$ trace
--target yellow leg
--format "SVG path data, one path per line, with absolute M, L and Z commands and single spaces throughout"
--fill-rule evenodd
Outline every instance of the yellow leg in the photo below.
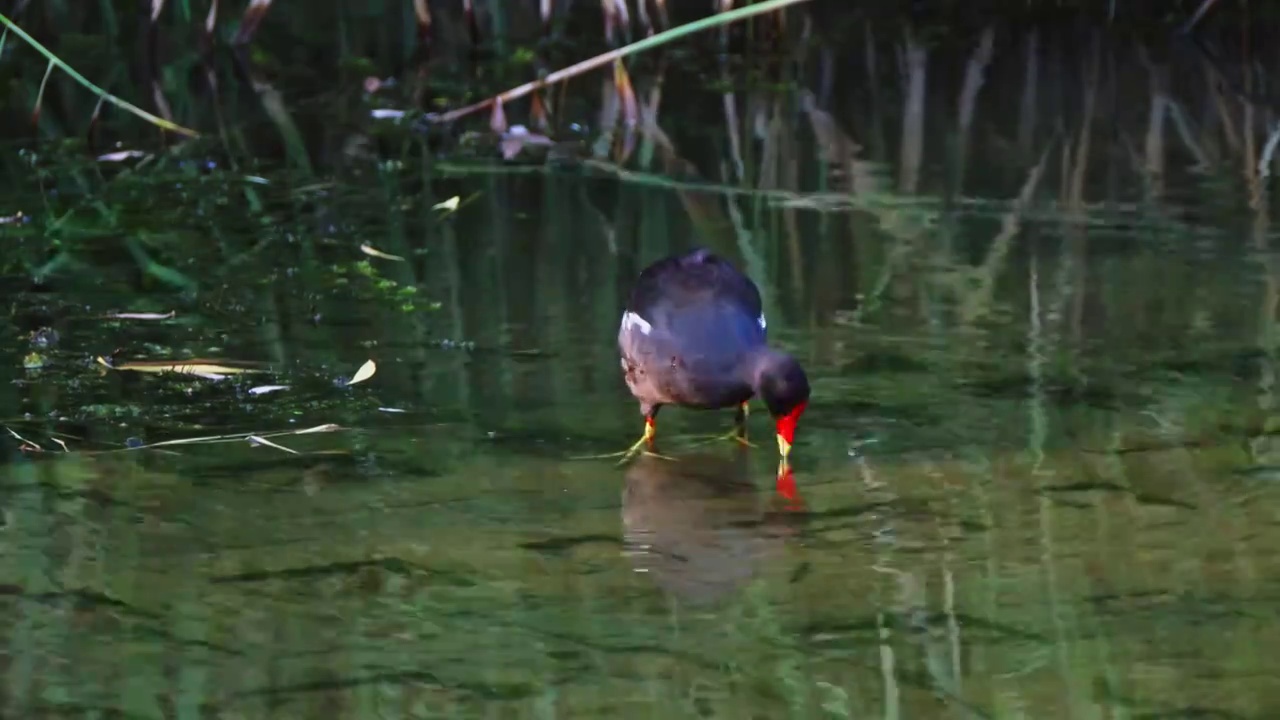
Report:
M 696 445 L 702 445 L 723 440 L 733 440 L 747 447 L 756 447 L 747 438 L 747 419 L 749 415 L 749 407 L 747 402 L 743 402 L 738 407 L 735 416 L 734 429 L 727 433 L 712 436 L 701 441 Z
M 644 431 L 640 439 L 632 446 L 627 450 L 622 453 L 622 460 L 619 462 L 625 462 L 640 453 L 652 449 L 656 432 L 656 422 L 654 418 L 650 417 L 646 417 Z
M 645 427 L 643 435 L 636 443 L 626 450 L 620 452 L 597 455 L 581 456 L 574 459 L 599 459 L 617 457 L 622 457 L 618 464 L 622 464 L 639 454 L 646 453 L 660 457 L 664 457 L 652 452 L 656 435 L 656 420 L 651 416 L 647 416 L 645 420 Z

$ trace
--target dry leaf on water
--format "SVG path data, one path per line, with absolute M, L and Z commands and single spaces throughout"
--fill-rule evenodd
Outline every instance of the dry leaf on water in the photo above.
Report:
M 346 384 L 349 386 L 369 379 L 376 373 L 376 363 L 372 360 L 368 360 L 361 366 L 355 374 Z
M 125 370 L 152 373 L 173 373 L 191 375 L 215 379 L 220 379 L 228 375 L 262 372 L 265 368 L 255 367 L 247 364 L 231 365 L 223 361 L 203 359 L 196 359 L 177 361 L 140 361 L 117 363 L 112 363 L 100 356 L 95 359 L 98 364 L 110 369 L 121 371 Z
M 28 440 L 20 435 L 10 428 L 6 426 L 5 428 L 13 438 L 19 440 L 20 444 L 19 450 L 24 451 L 33 451 L 44 452 L 44 449 L 35 443 Z
M 341 431 L 343 428 L 336 424 L 328 423 L 309 428 L 298 430 L 291 430 L 266 433 L 242 433 L 184 438 L 162 441 L 149 444 L 131 446 L 123 449 L 130 451 L 182 445 L 207 444 L 238 441 L 252 438 L 263 439 L 269 437 L 277 437 Z
M 119 162 L 130 159 L 146 157 L 147 153 L 136 150 L 124 150 L 105 154 L 96 157 L 99 162 Z
M 274 448 L 293 454 L 301 454 L 294 450 L 268 440 L 258 435 L 249 435 L 246 439 L 252 444 L 265 446 Z
M 361 245 L 360 246 L 360 250 L 364 253 L 373 257 L 389 260 L 398 261 L 405 261 L 404 257 L 383 252 L 374 248 L 366 243 Z
M 290 386 L 284 385 L 264 385 L 262 386 L 256 386 L 246 391 L 251 395 L 263 395 L 274 392 L 289 389 Z
M 443 210 L 447 212 L 451 212 L 456 211 L 460 203 L 460 196 L 453 196 L 453 197 L 432 206 L 432 210 Z
M 103 316 L 107 319 L 153 320 L 159 320 L 170 319 L 176 316 L 176 311 L 171 311 L 167 313 L 133 313 L 129 312 L 113 313 Z
M 295 434 L 295 435 L 337 431 L 344 429 L 340 426 L 333 423 L 328 423 L 301 430 L 293 431 L 287 434 Z

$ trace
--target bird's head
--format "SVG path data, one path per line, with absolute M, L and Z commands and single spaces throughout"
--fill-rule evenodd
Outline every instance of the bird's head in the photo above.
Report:
M 810 394 L 810 387 L 805 373 L 797 361 L 789 355 L 768 348 L 757 354 L 754 361 L 753 387 L 768 409 L 775 422 L 779 451 L 784 461 L 789 456 L 799 418 L 806 410 Z

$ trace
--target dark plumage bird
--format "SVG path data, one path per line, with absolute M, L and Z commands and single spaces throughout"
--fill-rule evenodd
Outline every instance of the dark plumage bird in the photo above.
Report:
M 641 272 L 622 317 L 618 340 L 626 382 L 646 419 L 644 435 L 625 455 L 632 455 L 653 444 L 658 410 L 665 404 L 704 409 L 738 407 L 736 422 L 739 438 L 744 438 L 748 399 L 759 395 L 775 420 L 778 447 L 784 462 L 790 453 L 798 420 L 807 407 L 810 389 L 805 373 L 795 359 L 766 345 L 766 323 L 759 291 L 752 281 L 726 261 L 703 248 L 657 261 Z

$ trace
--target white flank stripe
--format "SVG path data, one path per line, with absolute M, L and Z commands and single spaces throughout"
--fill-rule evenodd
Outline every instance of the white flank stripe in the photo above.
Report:
M 630 311 L 626 311 L 622 317 L 622 325 L 625 330 L 638 329 L 642 334 L 649 335 L 652 330 L 651 324 L 639 315 Z
M 758 318 L 758 323 L 762 330 L 767 330 L 767 323 L 765 317 L 762 313 Z

